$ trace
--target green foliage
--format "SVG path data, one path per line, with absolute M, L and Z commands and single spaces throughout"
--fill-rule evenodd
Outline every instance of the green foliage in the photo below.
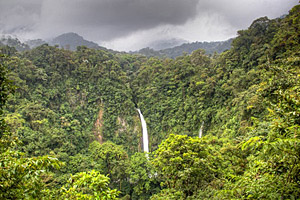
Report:
M 72 176 L 71 177 L 68 184 L 62 188 L 62 193 L 59 199 L 72 199 L 85 200 L 89 199 L 94 200 L 106 200 L 117 199 L 117 197 L 119 193 L 117 190 L 111 190 L 108 186 L 109 182 L 109 178 L 105 176 L 94 170 L 91 170 L 93 171 L 79 173 Z
M 0 103 L 0 115 L 1 119 L 0 134 L 0 172 L 0 199 L 41 199 L 45 197 L 45 179 L 42 177 L 46 177 L 49 170 L 54 168 L 58 169 L 62 164 L 55 158 L 48 156 L 27 158 L 24 154 L 19 152 L 14 149 L 18 141 L 17 140 L 16 130 L 15 130 L 12 135 L 3 119 L 3 109 L 8 97 L 12 92 L 13 87 L 7 77 L 7 68 L 2 64 L 3 60 L 1 57 L 0 73 L 1 77 Z M 18 124 L 19 125 L 24 122 L 19 120 L 19 116 L 18 114 L 16 120 L 10 117 L 8 121 L 16 129 Z
M 129 187 L 128 189 L 128 184 L 127 177 L 129 177 L 129 170 L 130 164 L 129 159 L 127 154 L 122 147 L 115 144 L 111 142 L 106 142 L 102 144 L 97 143 L 99 142 L 94 141 L 94 142 L 90 144 L 89 149 L 91 152 L 91 156 L 95 162 L 100 166 L 99 170 L 101 170 L 101 173 L 106 174 L 110 178 L 111 182 L 110 181 L 110 186 L 114 188 L 118 188 L 121 192 L 128 193 Z
M 56 159 L 48 156 L 28 158 L 24 157 L 24 155 L 18 152 L 10 150 L 1 153 L 0 166 L 0 172 L 1 176 L 0 181 L 0 199 L 39 199 L 43 198 L 46 194 L 45 189 L 45 179 L 47 176 L 47 171 L 54 167 L 58 169 L 62 164 Z
M 153 200 L 166 200 L 164 199 L 173 200 L 181 200 L 185 199 L 182 191 L 178 191 L 175 189 L 164 189 L 158 194 L 153 195 L 150 199 Z
M 135 153 L 131 158 L 131 162 L 130 167 L 131 167 L 129 176 L 130 178 L 130 182 L 132 186 L 133 190 L 133 192 L 131 196 L 132 199 L 149 199 L 152 195 L 156 193 L 160 190 L 159 183 L 157 179 L 156 172 L 154 168 L 149 160 L 149 156 L 144 153 Z
M 296 6 L 290 10 L 289 15 L 287 16 L 282 20 L 281 27 L 275 37 L 272 43 L 271 55 L 273 59 L 278 59 L 288 57 L 295 57 L 293 56 L 299 57 L 299 36 L 300 18 L 299 13 L 300 9 L 300 5 Z
M 11 81 L 7 77 L 8 72 L 7 67 L 4 63 L 5 59 L 3 55 L 0 54 L 0 151 L 1 153 L 6 150 L 6 148 L 10 146 L 12 142 L 10 139 L 10 134 L 7 127 L 5 122 L 3 118 L 3 109 L 5 104 L 6 104 L 9 94 L 10 94 L 13 92 L 14 88 Z
M 164 140 L 155 153 L 155 159 L 153 160 L 153 164 L 156 168 L 159 174 L 157 175 L 163 179 L 162 184 L 167 186 L 167 188 L 173 188 L 179 191 L 182 191 L 185 197 L 190 196 L 199 189 L 204 188 L 218 175 L 217 169 L 218 161 L 217 159 L 219 155 L 216 154 L 216 152 L 212 152 L 208 145 L 207 145 L 199 138 L 190 138 L 185 135 L 175 135 L 171 134 L 168 139 Z

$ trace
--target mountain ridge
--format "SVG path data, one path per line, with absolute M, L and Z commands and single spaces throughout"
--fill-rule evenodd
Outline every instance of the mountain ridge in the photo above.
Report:
M 167 40 L 158 40 L 152 44 L 147 47 L 141 49 L 137 51 L 130 51 L 127 53 L 134 54 L 138 54 L 143 55 L 147 57 L 158 57 L 163 58 L 168 57 L 173 59 L 184 54 L 185 53 L 190 54 L 194 51 L 198 49 L 204 49 L 208 55 L 215 52 L 220 53 L 231 48 L 230 47 L 233 38 L 225 41 L 207 42 L 203 42 L 181 43 L 186 40 L 174 39 L 175 38 Z M 16 37 L 2 37 L 0 41 L 0 46 L 9 45 L 7 46 L 15 47 L 17 51 L 22 51 L 31 49 L 35 48 L 44 44 L 49 44 L 51 47 L 56 45 L 61 48 L 68 50 L 75 51 L 78 46 L 85 46 L 89 48 L 96 49 L 105 50 L 117 53 L 117 52 L 121 53 L 121 51 L 117 51 L 105 48 L 92 41 L 87 40 L 82 36 L 76 33 L 72 32 L 68 32 L 57 36 L 52 39 L 48 40 L 36 39 L 29 40 L 22 42 Z M 179 44 L 181 45 L 174 46 L 174 45 Z M 169 48 L 162 48 L 167 47 Z M 168 47 L 172 46 L 174 47 Z
M 74 51 L 79 46 L 85 46 L 89 48 L 97 49 L 101 49 L 103 50 L 107 48 L 105 48 L 100 46 L 96 43 L 91 41 L 89 41 L 83 38 L 84 37 L 79 35 L 79 34 L 72 32 L 67 32 L 69 33 L 65 33 L 58 36 L 49 41 L 50 45 L 58 45 L 62 48 L 63 48 Z
M 194 51 L 198 49 L 204 49 L 207 55 L 215 53 L 221 53 L 231 48 L 231 44 L 233 40 L 233 38 L 224 41 L 206 42 L 198 42 L 198 41 L 190 43 L 184 43 L 180 45 L 175 47 L 158 50 L 148 47 L 140 49 L 139 51 L 131 52 L 129 53 L 135 54 L 139 54 L 144 55 L 148 57 L 166 57 L 173 58 L 173 59 L 184 54 L 185 53 L 190 54 Z

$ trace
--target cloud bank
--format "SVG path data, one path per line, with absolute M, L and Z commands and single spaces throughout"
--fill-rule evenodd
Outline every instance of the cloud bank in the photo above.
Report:
M 66 32 L 76 32 L 88 39 L 93 40 L 101 44 L 118 49 L 124 50 L 135 49 L 142 47 L 154 40 L 168 38 L 180 38 L 192 41 L 203 41 L 222 40 L 234 36 L 237 30 L 247 28 L 253 20 L 259 17 L 266 16 L 273 18 L 286 14 L 292 7 L 298 3 L 298 0 L 72 0 L 71 0 L 0 0 L 0 33 L 9 34 L 14 34 L 24 38 L 40 38 L 45 39 L 53 37 Z

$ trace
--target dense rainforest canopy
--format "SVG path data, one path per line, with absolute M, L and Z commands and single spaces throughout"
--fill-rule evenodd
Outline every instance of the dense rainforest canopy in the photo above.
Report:
M 201 49 L 195 51 L 190 55 L 183 55 L 173 59 L 166 59 L 91 49 L 81 46 L 75 51 L 64 50 L 46 44 L 21 53 L 8 46 L 1 47 L 0 69 L 0 199 L 206 199 L 300 199 L 300 6 L 296 5 L 284 18 L 270 20 L 265 17 L 255 20 L 248 29 L 239 31 L 238 37 L 233 40 L 231 49 L 222 53 L 209 56 Z M 147 123 L 151 153 L 147 157 L 142 151 L 142 131 L 137 107 L 142 111 Z M 198 137 L 199 131 L 203 125 L 203 137 Z

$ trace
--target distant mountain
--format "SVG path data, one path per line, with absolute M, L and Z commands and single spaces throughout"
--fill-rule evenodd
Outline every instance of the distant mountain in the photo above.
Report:
M 138 51 L 128 53 L 135 54 L 139 54 L 144 55 L 148 57 L 164 57 L 175 58 L 184 54 L 185 53 L 189 54 L 198 49 L 204 49 L 206 52 L 206 54 L 212 54 L 215 52 L 220 53 L 226 50 L 230 49 L 233 38 L 226 41 L 210 42 L 204 42 L 182 43 L 186 40 L 176 39 L 170 39 L 168 40 L 158 40 L 150 44 L 150 47 L 144 48 Z M 86 40 L 81 36 L 76 33 L 71 32 L 60 35 L 49 41 L 45 41 L 41 39 L 28 40 L 24 43 L 20 42 L 20 40 L 11 36 L 0 36 L 0 46 L 9 45 L 7 46 L 15 47 L 17 51 L 22 51 L 31 49 L 41 45 L 47 43 L 52 46 L 57 45 L 61 48 L 74 51 L 77 49 L 77 46 L 85 46 L 89 48 L 105 50 L 113 53 L 117 53 L 117 51 L 110 50 L 100 46 L 96 43 Z M 180 43 L 182 45 L 176 45 Z
M 212 54 L 215 52 L 220 53 L 231 48 L 231 44 L 233 39 L 230 39 L 225 41 L 209 42 L 200 42 L 186 43 L 176 47 L 167 49 L 161 50 L 161 53 L 168 56 L 169 57 L 174 58 L 180 56 L 185 52 L 189 54 L 198 49 L 204 49 L 206 52 L 206 54 Z
M 22 51 L 31 49 L 41 45 L 47 43 L 52 46 L 57 45 L 61 48 L 67 49 L 70 50 L 76 50 L 77 46 L 86 46 L 89 48 L 100 49 L 107 50 L 103 47 L 101 47 L 97 44 L 93 42 L 85 40 L 83 37 L 75 33 L 67 33 L 60 35 L 49 41 L 45 41 L 41 39 L 37 39 L 29 40 L 24 43 L 20 42 L 20 40 L 9 35 L 9 36 L 4 35 L 0 37 L 0 46 L 2 46 L 7 45 L 11 47 L 15 47 L 17 51 Z
M 75 49 L 76 51 L 77 46 L 85 46 L 89 48 L 100 49 L 106 49 L 103 47 L 101 47 L 97 44 L 93 42 L 86 40 L 81 36 L 75 33 L 71 32 L 70 33 L 66 33 L 58 36 L 49 42 L 50 45 L 57 45 L 62 48 L 74 51 Z
M 31 49 L 36 47 L 39 46 L 40 46 L 47 43 L 47 42 L 41 39 L 36 39 L 32 40 L 29 40 L 25 42 Z
M 6 45 L 12 47 L 14 47 L 17 51 L 21 51 L 28 50 L 31 48 L 26 44 L 22 43 L 18 38 L 15 38 L 11 36 L 1 36 L 0 41 L 0 46 L 4 46 Z
M 157 51 L 149 47 L 145 47 L 147 48 L 140 49 L 139 51 L 131 52 L 128 53 L 132 54 L 138 54 L 143 55 L 149 57 L 161 57 L 159 58 L 165 57 L 169 57 L 166 55 L 161 53 L 161 51 Z
M 181 39 L 174 38 L 170 39 L 165 39 L 157 40 L 149 44 L 148 46 L 156 51 L 169 48 L 174 48 L 172 47 L 178 46 L 184 43 L 187 43 L 188 41 Z
M 140 50 L 136 52 L 131 52 L 131 53 L 144 55 L 148 57 L 164 57 L 175 58 L 182 55 L 185 53 L 189 54 L 198 49 L 204 49 L 206 52 L 206 54 L 212 54 L 215 52 L 220 53 L 231 48 L 231 43 L 233 39 L 230 39 L 225 41 L 209 42 L 201 42 L 185 43 L 179 46 L 178 46 L 171 48 L 164 49 L 157 51 L 151 48 L 147 47 Z
M 77 46 L 87 46 L 85 47 L 96 49 L 108 51 L 112 53 L 117 53 L 117 51 L 114 51 L 110 49 L 107 49 L 104 47 L 99 46 L 98 44 L 91 41 L 86 40 L 81 36 L 76 33 L 70 32 L 71 33 L 66 33 L 58 36 L 53 39 L 45 41 L 46 40 L 38 39 L 28 40 L 23 43 L 17 38 L 14 37 L 10 35 L 0 35 L 0 46 L 2 46 L 7 45 L 11 47 L 15 47 L 17 51 L 22 51 L 31 49 L 44 44 L 49 44 L 50 46 L 54 46 L 56 45 L 61 48 L 74 51 L 77 49 Z

